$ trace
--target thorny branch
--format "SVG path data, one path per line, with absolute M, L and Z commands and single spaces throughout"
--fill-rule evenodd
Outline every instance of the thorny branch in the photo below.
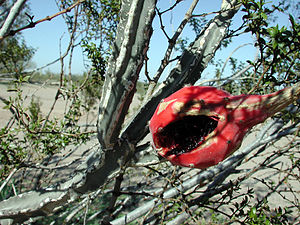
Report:
M 195 8 L 198 3 L 198 0 L 194 0 L 185 15 L 182 21 L 178 27 L 172 38 L 168 38 L 169 45 L 168 46 L 163 60 L 156 74 L 153 79 L 155 83 L 157 82 L 165 68 L 168 65 L 171 54 L 172 51 L 176 43 L 176 41 L 182 32 L 189 20 L 192 16 L 192 14 Z M 165 34 L 165 32 L 163 28 L 164 27 L 162 24 L 162 19 L 161 14 L 164 14 L 162 13 L 158 13 L 160 19 L 162 31 L 163 30 Z
M 136 79 L 141 65 L 138 64 L 146 60 L 141 57 L 137 65 L 131 62 L 126 61 L 128 55 L 133 54 L 129 45 L 134 42 L 128 34 L 135 33 L 135 29 L 139 29 L 134 23 L 134 19 L 141 18 L 144 22 L 146 15 L 149 15 L 148 20 L 150 27 L 152 17 L 148 14 L 139 15 L 137 7 L 130 7 L 129 1 L 125 1 L 127 9 L 123 9 L 126 15 L 131 8 L 131 14 L 130 22 L 126 21 L 121 22 L 117 45 L 113 46 L 115 51 L 110 62 L 110 68 L 104 90 L 104 95 L 100 106 L 99 129 L 99 138 L 102 145 L 94 147 L 87 158 L 74 172 L 67 181 L 45 189 L 29 192 L 3 202 L 4 210 L 0 211 L 0 218 L 13 218 L 17 221 L 24 221 L 31 217 L 57 211 L 62 206 L 75 200 L 80 196 L 83 198 L 80 203 L 73 207 L 64 222 L 70 222 L 75 215 L 86 209 L 83 214 L 84 223 L 104 213 L 99 211 L 88 218 L 87 211 L 91 202 L 99 195 L 105 193 L 112 194 L 108 210 L 109 216 L 105 218 L 110 221 L 117 216 L 120 210 L 132 205 L 136 209 L 121 218 L 111 221 L 112 224 L 124 224 L 142 217 L 144 222 L 152 221 L 157 218 L 148 218 L 152 212 L 165 218 L 175 218 L 170 224 L 180 221 L 180 217 L 185 215 L 190 216 L 212 196 L 229 190 L 242 182 L 242 178 L 234 182 L 229 182 L 222 184 L 226 178 L 235 173 L 238 167 L 248 154 L 258 148 L 265 147 L 270 143 L 280 138 L 298 131 L 298 127 L 289 127 L 282 131 L 283 124 L 278 121 L 272 122 L 261 131 L 256 141 L 224 162 L 215 167 L 205 171 L 183 170 L 174 167 L 172 171 L 159 168 L 165 162 L 156 160 L 149 162 L 142 162 L 132 165 L 133 153 L 139 153 L 135 146 L 147 133 L 147 122 L 158 102 L 170 92 L 174 91 L 187 83 L 192 83 L 196 81 L 216 50 L 219 43 L 226 35 L 225 31 L 231 17 L 225 13 L 221 16 L 214 18 L 201 35 L 181 57 L 177 66 L 171 73 L 166 81 L 145 105 L 141 109 L 127 127 L 120 132 L 124 118 L 109 117 L 105 111 L 119 113 L 119 109 L 127 112 L 127 104 L 131 103 L 132 92 L 134 92 Z M 128 185 L 125 189 L 122 185 L 124 176 L 132 176 L 128 170 L 135 169 L 151 171 L 142 181 Z M 182 200 L 183 204 L 182 214 L 168 214 L 168 210 L 172 209 L 172 205 Z M 144 198 L 142 206 L 137 208 L 135 204 L 129 200 L 128 196 L 140 197 Z M 151 35 L 148 29 L 142 40 L 147 42 Z M 144 51 L 148 44 L 142 43 L 135 43 Z M 250 67 L 245 67 L 242 71 L 232 76 L 232 80 Z M 123 38 L 125 25 L 128 29 L 124 40 Z M 208 188 L 204 191 L 199 189 L 209 184 Z M 127 63 L 130 65 L 128 70 L 122 66 Z M 236 8 L 230 8 L 232 14 L 236 13 Z M 114 187 L 108 185 L 115 179 Z M 120 194 L 126 196 L 124 200 L 119 198 Z M 216 208 L 226 216 L 231 215 Z M 160 211 L 156 211 L 158 205 L 162 205 Z M 198 197 L 194 197 L 191 193 L 196 193 Z M 123 95 L 115 96 L 120 91 Z M 101 187 L 110 190 L 105 192 Z M 36 166 L 40 169 L 47 169 L 43 167 Z M 193 199 L 188 199 L 190 193 Z M 61 165 L 53 168 L 60 169 Z M 118 121 L 122 124 L 118 128 Z M 10 206 L 17 206 L 14 210 Z M 204 207 L 215 209 L 211 206 Z M 192 219 L 197 219 L 195 214 Z M 146 13 L 150 10 L 145 8 Z M 175 5 L 181 1 L 176 1 Z M 119 65 L 114 65 L 117 61 Z M 252 172 L 256 172 L 256 167 Z
M 30 28 L 34 28 L 37 24 L 47 21 L 51 21 L 54 18 L 65 13 L 69 12 L 75 7 L 80 4 L 84 2 L 86 0 L 78 0 L 78 1 L 74 3 L 74 4 L 67 8 L 59 12 L 52 15 L 53 16 L 48 16 L 42 19 L 35 21 L 33 21 L 33 17 L 29 17 L 30 20 L 28 25 L 25 26 L 15 30 L 6 30 L 8 31 L 4 33 L 0 33 L 0 41 L 1 41 L 6 38 L 6 37 L 15 35 L 17 33 Z
M 151 37 L 151 25 L 154 15 L 154 10 L 156 1 L 137 1 L 124 1 L 123 4 L 122 18 L 120 23 L 115 47 L 111 62 L 109 66 L 106 83 L 104 85 L 104 92 L 100 107 L 106 109 L 99 112 L 99 121 L 101 122 L 99 136 L 103 138 L 104 142 L 100 141 L 103 146 L 94 148 L 91 152 L 90 156 L 76 169 L 74 176 L 64 183 L 58 184 L 56 188 L 50 187 L 45 190 L 27 193 L 12 199 L 13 201 L 27 201 L 33 197 L 37 205 L 33 206 L 18 204 L 21 208 L 25 206 L 27 209 L 15 209 L 9 217 L 13 218 L 17 221 L 22 221 L 27 219 L 33 215 L 44 215 L 45 211 L 55 211 L 57 207 L 75 199 L 81 194 L 96 190 L 104 184 L 112 172 L 118 168 L 121 157 L 126 158 L 132 150 L 132 144 L 127 141 L 115 146 L 113 150 L 108 150 L 111 144 L 115 145 L 117 140 L 113 140 L 118 134 L 124 118 L 132 99 L 135 89 L 136 82 L 143 62 L 144 50 Z M 7 209 L 1 211 L 2 218 L 7 218 L 5 211 L 11 211 L 7 207 L 9 200 L 0 206 Z M 134 33 L 139 33 L 144 34 L 135 37 Z M 123 39 L 124 31 L 126 38 Z M 126 66 L 129 62 L 128 71 Z M 94 183 L 95 179 L 100 182 Z M 133 68 L 135 68 L 135 72 L 133 74 Z M 109 89 L 105 89 L 108 85 Z
M 70 36 L 70 40 L 67 48 L 64 54 L 60 56 L 59 60 L 61 63 L 61 69 L 59 86 L 57 90 L 57 91 L 54 102 L 52 104 L 51 108 L 48 113 L 41 128 L 41 130 L 43 129 L 48 121 L 51 114 L 54 109 L 56 103 L 62 93 L 62 91 L 61 89 L 63 85 L 64 69 L 64 58 L 68 56 L 68 54 L 73 47 L 74 45 L 74 41 L 75 35 L 77 28 L 77 23 L 76 23 L 78 15 L 78 10 L 76 7 L 75 12 L 75 19 L 74 17 L 75 24 L 72 28 Z M 77 2 L 68 8 L 73 7 L 67 11 L 69 11 L 83 1 L 79 1 Z
M 292 127 L 286 129 L 278 133 L 273 133 L 272 130 L 278 130 L 278 128 L 283 126 L 283 123 L 279 120 L 275 120 L 266 125 L 257 136 L 258 137 L 256 141 L 227 160 L 221 163 L 217 166 L 208 170 L 199 172 L 198 174 L 191 178 L 185 181 L 180 185 L 165 191 L 161 189 L 162 190 L 155 192 L 163 194 L 163 199 L 168 199 L 184 193 L 191 188 L 200 184 L 200 185 L 205 181 L 210 181 L 217 178 L 216 176 L 219 175 L 218 177 L 224 178 L 224 174 L 230 175 L 231 173 L 226 172 L 234 170 L 249 153 L 260 147 L 267 145 L 273 141 L 277 140 L 281 137 L 294 133 L 298 128 Z M 133 221 L 138 218 L 145 214 L 154 207 L 160 204 L 162 200 L 157 198 L 143 204 L 142 206 L 129 213 L 124 217 L 115 220 L 110 223 L 115 224 L 124 224 L 124 221 L 129 222 Z M 191 206 L 195 204 L 204 198 L 209 198 L 210 194 L 213 194 L 209 191 L 214 189 L 215 185 L 207 189 L 208 192 L 204 192 L 202 197 L 198 197 L 198 201 L 194 200 L 195 201 Z M 220 189 L 216 189 L 217 193 L 225 190 L 233 184 L 227 184 Z M 268 137 L 268 133 L 273 134 Z M 216 186 L 219 184 L 215 182 Z

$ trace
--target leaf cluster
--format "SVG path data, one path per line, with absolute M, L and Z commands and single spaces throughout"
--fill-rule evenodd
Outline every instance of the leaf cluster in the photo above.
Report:
M 78 14 L 78 23 L 74 24 L 73 19 L 75 15 L 68 13 L 64 15 L 70 30 L 75 26 L 77 26 L 77 28 L 83 37 L 81 41 L 81 46 L 87 57 L 90 61 L 92 66 L 93 75 L 99 77 L 103 79 L 105 71 L 106 65 L 110 52 L 111 45 L 115 38 L 115 35 L 119 18 L 119 13 L 121 5 L 121 1 L 119 0 L 108 1 L 106 0 L 95 1 L 91 0 L 86 0 L 81 5 L 80 11 Z M 66 8 L 73 4 L 73 1 L 67 0 L 62 0 L 57 3 L 60 8 Z
M 260 76 L 263 84 L 268 85 L 272 84 L 278 86 L 299 82 L 300 79 L 299 74 L 299 58 L 300 42 L 299 35 L 300 33 L 299 24 L 290 13 L 289 17 L 290 27 L 280 26 L 272 20 L 272 15 L 276 13 L 281 13 L 288 9 L 283 7 L 282 2 L 277 5 L 271 5 L 267 2 L 263 0 L 258 1 L 252 0 L 244 0 L 242 10 L 245 14 L 243 18 L 247 25 L 245 32 L 251 32 L 256 39 L 256 45 L 260 55 L 259 59 L 255 62 L 247 61 L 255 68 L 255 75 L 259 78 Z
M 27 46 L 25 42 L 22 38 L 18 38 L 17 36 L 13 37 L 7 38 L 0 43 L 0 50 L 1 48 L 0 57 L 0 73 L 6 73 L 11 75 L 12 77 L 19 78 L 21 73 L 25 70 L 28 65 L 29 62 L 33 56 L 35 51 L 36 50 L 32 48 Z
M 86 97 L 77 91 L 78 86 L 74 85 L 72 90 L 60 91 L 57 93 L 66 99 L 66 102 L 70 102 L 70 106 L 66 110 L 62 118 L 49 116 L 51 114 L 51 110 L 48 115 L 42 112 L 42 104 L 39 98 L 33 96 L 30 100 L 29 105 L 27 103 L 27 98 L 23 93 L 22 87 L 25 85 L 25 81 L 29 79 L 27 75 L 27 79 L 21 78 L 8 90 L 15 94 L 5 101 L 5 108 L 12 113 L 12 117 L 5 127 L 1 128 L 0 160 L 1 168 L 0 176 L 4 179 L 12 168 L 30 167 L 37 162 L 41 162 L 55 154 L 62 151 L 71 145 L 78 145 L 87 141 L 94 132 L 87 130 L 83 130 L 78 123 L 83 115 L 83 109 L 90 108 L 83 99 L 92 98 L 85 94 Z

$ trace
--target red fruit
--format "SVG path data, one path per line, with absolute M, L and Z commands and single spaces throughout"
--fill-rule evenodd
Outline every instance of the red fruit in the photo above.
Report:
M 292 88 L 287 88 L 271 94 L 265 95 L 244 95 L 234 96 L 222 90 L 213 87 L 203 86 L 205 87 L 193 86 L 185 87 L 166 98 L 159 104 L 153 116 L 150 121 L 150 130 L 153 140 L 153 144 L 159 154 L 169 160 L 174 164 L 187 167 L 193 167 L 203 169 L 217 164 L 238 149 L 242 141 L 244 136 L 249 129 L 287 106 L 297 99 L 300 93 L 300 86 L 299 84 Z

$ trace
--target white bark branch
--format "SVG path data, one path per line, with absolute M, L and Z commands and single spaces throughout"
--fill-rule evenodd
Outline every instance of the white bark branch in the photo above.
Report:
M 162 99 L 168 96 L 172 93 L 178 90 L 186 84 L 193 84 L 200 78 L 203 71 L 205 69 L 219 47 L 227 32 L 227 29 L 230 24 L 232 18 L 238 10 L 240 5 L 236 0 L 229 1 L 231 2 L 224 1 L 219 14 L 211 20 L 196 39 L 182 55 L 178 63 L 170 73 L 168 77 L 157 90 L 153 95 L 148 102 L 144 104 L 129 124 L 124 130 L 121 135 L 123 138 L 127 138 L 130 142 L 135 143 L 145 136 L 148 132 L 147 122 L 150 120 L 157 106 Z
M 1 202 L 0 207 L 0 219 L 12 219 L 14 223 L 20 223 L 32 217 L 40 216 L 44 216 L 57 210 L 62 206 L 72 201 L 84 193 L 96 190 L 104 184 L 111 173 L 118 168 L 120 159 L 129 153 L 132 145 L 126 141 L 110 150 L 106 148 L 116 143 L 115 136 L 116 138 L 121 130 L 117 127 L 122 125 L 125 116 L 135 90 L 135 85 L 142 65 L 144 52 L 147 46 L 151 36 L 152 22 L 154 15 L 154 11 L 156 0 L 142 1 L 144 0 L 138 0 L 137 6 L 131 6 L 132 2 L 127 0 L 122 3 L 121 15 L 122 21 L 120 22 L 110 64 L 108 71 L 103 93 L 104 99 L 102 99 L 100 108 L 99 131 L 99 138 L 102 145 L 94 148 L 88 158 L 77 168 L 68 181 L 60 183 L 55 186 L 35 191 L 28 192 L 8 199 Z M 121 67 L 114 67 L 121 50 L 122 52 Z M 125 26 L 129 29 L 130 37 L 124 37 L 124 29 Z M 121 48 L 124 39 L 126 43 Z M 128 18 L 129 9 L 131 14 Z M 109 98 L 108 103 L 105 98 Z
M 10 10 L 10 11 L 3 25 L 0 30 L 0 42 L 2 41 L 1 37 L 2 37 L 8 34 L 15 20 L 19 14 L 26 1 L 27 0 L 17 0 L 13 6 Z
M 210 181 L 219 174 L 227 170 L 231 170 L 235 168 L 248 154 L 259 147 L 266 145 L 270 143 L 275 140 L 277 140 L 286 135 L 292 134 L 300 128 L 296 128 L 292 127 L 279 133 L 275 133 L 268 136 L 269 133 L 273 133 L 272 131 L 283 127 L 282 121 L 276 121 L 272 121 L 262 128 L 257 140 L 250 145 L 246 148 L 238 152 L 234 155 L 225 161 L 210 169 L 201 172 L 197 175 L 190 179 L 182 183 L 182 185 L 172 188 L 168 190 L 163 193 L 163 198 L 168 199 L 176 196 L 205 181 Z M 161 199 L 154 199 L 145 203 L 140 207 L 130 212 L 124 216 L 115 220 L 110 223 L 114 225 L 118 225 L 127 224 L 141 217 L 154 207 L 162 203 Z M 159 189 L 157 192 L 158 196 L 160 192 L 163 192 L 163 189 Z
M 105 82 L 103 86 L 99 109 L 98 124 L 98 137 L 101 144 L 104 149 L 109 149 L 113 147 L 117 140 L 123 123 L 136 88 L 136 83 L 145 58 L 145 53 L 148 49 L 149 42 L 152 32 L 152 21 L 155 14 L 154 9 L 157 1 L 152 0 L 150 1 L 137 0 L 133 1 L 124 1 L 121 6 L 127 7 L 126 11 L 121 12 L 120 24 L 119 24 L 115 43 L 114 44 L 112 53 L 105 77 Z M 141 11 L 146 8 L 149 11 Z

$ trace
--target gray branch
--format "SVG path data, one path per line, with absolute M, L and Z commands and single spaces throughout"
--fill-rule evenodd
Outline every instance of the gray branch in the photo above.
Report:
M 136 84 L 140 71 L 142 67 L 152 31 L 152 20 L 155 14 L 154 8 L 155 8 L 156 1 L 152 0 L 153 1 L 133 0 L 122 4 L 123 8 L 128 7 L 126 10 L 122 10 L 115 43 L 111 58 L 109 63 L 103 88 L 99 111 L 98 122 L 98 137 L 103 149 L 112 148 L 116 142 L 119 136 L 120 130 L 136 89 Z
M 153 95 L 148 102 L 143 105 L 131 122 L 124 130 L 122 134 L 122 138 L 127 139 L 132 143 L 136 143 L 144 137 L 148 132 L 147 124 L 154 112 L 157 106 L 162 99 L 168 96 L 172 93 L 178 90 L 187 84 L 193 84 L 200 78 L 201 74 L 213 57 L 216 51 L 219 47 L 227 32 L 227 29 L 230 24 L 232 18 L 239 9 L 239 4 L 237 0 L 227 1 L 224 0 L 219 14 L 211 20 L 195 40 L 182 55 L 179 61 L 175 67 L 170 73 L 167 79 L 158 89 Z
M 23 7 L 26 1 L 27 0 L 17 0 L 13 6 L 10 10 L 10 11 L 3 25 L 0 30 L 0 37 L 3 37 L 8 34 L 15 20 L 19 14 Z M 1 40 L 0 38 L 0 44 L 3 39 Z
M 195 176 L 189 179 L 182 183 L 182 185 L 172 188 L 164 192 L 162 196 L 167 199 L 172 198 L 176 196 L 205 181 L 210 181 L 222 172 L 229 170 L 231 171 L 238 166 L 243 159 L 250 153 L 257 148 L 268 144 L 275 140 L 277 140 L 286 135 L 292 134 L 300 128 L 298 127 L 290 127 L 290 129 L 284 130 L 278 133 L 272 134 L 274 130 L 282 129 L 283 125 L 282 120 L 275 120 L 277 121 L 272 121 L 262 128 L 260 133 L 257 135 L 258 139 L 249 146 L 243 150 L 239 151 L 234 155 L 225 161 L 210 169 L 201 172 Z M 140 207 L 130 212 L 124 216 L 115 220 L 110 223 L 116 225 L 126 224 L 140 218 L 148 212 L 154 207 L 162 203 L 161 199 L 154 199 L 145 203 Z M 159 189 L 156 194 L 163 192 L 163 189 Z
M 127 141 L 113 149 L 108 149 L 115 142 L 132 98 L 140 70 L 142 66 L 145 48 L 147 48 L 152 32 L 152 21 L 155 13 L 154 9 L 156 4 L 156 0 L 151 0 L 147 1 L 139 0 L 131 1 L 127 0 L 122 2 L 121 16 L 121 20 L 119 24 L 115 44 L 107 71 L 105 83 L 103 89 L 103 97 L 100 104 L 98 125 L 99 139 L 102 146 L 95 147 L 86 161 L 76 168 L 75 172 L 69 180 L 54 187 L 50 187 L 42 190 L 32 191 L 13 197 L 1 202 L 0 207 L 0 219 L 9 218 L 16 222 L 21 222 L 33 217 L 46 215 L 58 209 L 62 206 L 72 201 L 82 194 L 98 189 L 106 180 L 111 173 L 119 167 L 119 159 L 127 153 L 132 146 Z
M 98 138 L 101 146 L 95 147 L 85 162 L 80 165 L 70 179 L 64 183 L 41 190 L 28 192 L 1 202 L 0 207 L 0 219 L 10 218 L 17 222 L 21 222 L 33 217 L 46 215 L 57 210 L 62 206 L 74 200 L 80 195 L 96 190 L 104 184 L 110 174 L 120 167 L 120 163 L 132 152 L 135 144 L 143 138 L 148 132 L 147 124 L 160 100 L 187 84 L 193 84 L 199 79 L 201 74 L 219 47 L 226 34 L 227 29 L 233 16 L 237 11 L 239 7 L 238 1 L 223 1 L 220 13 L 214 18 L 182 55 L 177 65 L 171 72 L 167 79 L 148 102 L 144 105 L 120 134 L 121 127 L 135 91 L 136 84 L 152 32 L 151 26 L 155 11 L 156 0 L 145 1 L 141 0 L 127 1 L 122 2 L 121 18 L 118 28 L 116 39 L 108 66 L 99 109 L 98 126 Z M 164 197 L 175 196 L 180 192 L 193 186 L 205 179 L 210 179 L 221 171 L 232 166 L 232 161 L 229 160 L 212 169 L 205 171 L 185 182 L 179 187 L 165 192 Z M 155 205 L 157 201 L 153 200 L 145 204 L 138 212 L 134 211 L 127 215 L 127 219 L 135 217 L 134 212 L 138 215 L 142 215 Z M 256 145 L 252 144 L 254 148 L 261 145 L 266 139 Z
M 111 59 L 109 63 L 99 109 L 98 128 L 98 136 L 101 146 L 95 149 L 84 163 L 77 168 L 71 178 L 67 182 L 42 190 L 29 192 L 9 199 L 2 202 L 0 208 L 0 218 L 12 218 L 16 222 L 21 222 L 31 217 L 45 215 L 58 209 L 63 205 L 74 200 L 77 196 L 97 189 L 103 185 L 111 173 L 120 167 L 120 162 L 131 152 L 134 145 L 148 132 L 147 123 L 161 99 L 188 83 L 193 83 L 198 79 L 224 38 L 232 17 L 238 10 L 237 1 L 232 1 L 232 5 L 226 1 L 222 6 L 221 13 L 216 16 L 183 54 L 178 64 L 171 72 L 167 80 L 159 90 L 141 110 L 121 134 L 121 139 L 118 139 L 125 115 L 131 102 L 135 89 L 136 82 L 142 65 L 144 54 L 147 49 L 151 34 L 151 24 L 154 16 L 155 0 L 147 1 L 136 0 L 132 2 L 127 0 L 122 3 L 121 18 Z

